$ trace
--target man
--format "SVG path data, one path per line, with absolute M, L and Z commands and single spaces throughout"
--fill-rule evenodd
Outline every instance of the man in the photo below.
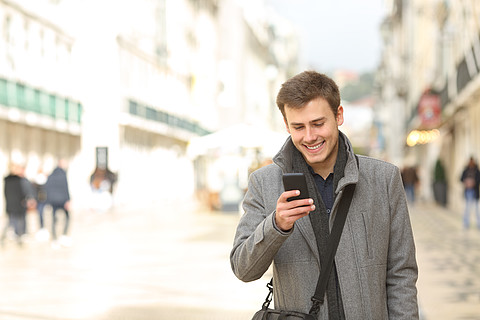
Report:
M 415 190 L 419 182 L 419 178 L 418 178 L 416 166 L 407 166 L 401 171 L 401 175 L 406 194 L 407 198 L 407 201 L 412 204 L 414 204 L 415 200 Z
M 277 104 L 282 114 L 290 136 L 271 164 L 252 173 L 243 206 L 245 212 L 238 225 L 230 258 L 233 271 L 241 281 L 251 281 L 261 278 L 273 261 L 273 280 L 275 308 L 309 313 L 327 245 L 328 234 L 332 227 L 345 187 L 350 184 L 357 184 L 335 258 L 334 267 L 328 283 L 325 302 L 321 306 L 317 319 L 418 319 L 417 292 L 416 288 L 417 272 L 414 243 L 405 196 L 399 169 L 389 163 L 358 155 L 358 163 L 350 141 L 338 128 L 344 120 L 338 87 L 329 77 L 312 71 L 306 71 L 292 78 L 283 84 L 277 96 Z M 285 192 L 282 183 L 282 174 L 289 172 L 302 172 L 306 175 L 310 198 L 288 202 L 287 199 L 297 194 L 295 190 Z
M 463 184 L 464 188 L 464 192 L 465 206 L 463 219 L 463 223 L 464 229 L 469 229 L 470 225 L 470 215 L 471 207 L 474 207 L 476 218 L 477 223 L 477 227 L 480 231 L 480 216 L 478 204 L 479 197 L 480 181 L 480 171 L 473 157 L 470 157 L 469 161 L 467 165 L 462 172 L 460 180 Z
M 70 196 L 66 173 L 67 163 L 65 159 L 60 159 L 57 166 L 49 176 L 45 185 L 45 189 L 47 197 L 47 203 L 52 206 L 52 231 L 51 235 L 52 239 L 52 245 L 55 249 L 60 245 L 67 246 L 71 246 L 71 239 L 67 236 L 69 225 L 70 215 L 69 217 L 70 201 Z M 63 233 L 60 239 L 60 243 L 57 243 L 57 237 L 56 228 L 57 216 L 56 214 L 58 210 L 63 210 L 65 214 L 65 221 L 63 229 Z
M 6 203 L 6 210 L 8 218 L 8 221 L 5 226 L 1 236 L 0 241 L 3 246 L 9 227 L 13 227 L 16 237 L 17 242 L 20 247 L 23 243 L 23 238 L 26 233 L 26 215 L 27 209 L 35 208 L 35 202 L 33 193 L 33 189 L 29 181 L 24 176 L 24 166 L 18 163 L 12 162 L 10 166 L 10 173 L 4 179 L 4 192 Z

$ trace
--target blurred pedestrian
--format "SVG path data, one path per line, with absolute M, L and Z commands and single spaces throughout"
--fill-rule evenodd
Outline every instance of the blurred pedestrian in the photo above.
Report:
M 48 240 L 49 234 L 48 230 L 45 228 L 44 217 L 44 210 L 46 203 L 47 199 L 45 185 L 48 177 L 40 166 L 32 182 L 33 186 L 34 186 L 37 209 L 37 211 L 39 218 L 39 230 L 37 231 L 36 238 L 41 241 Z
M 102 212 L 106 212 L 112 207 L 113 203 L 113 191 L 114 185 L 116 181 L 116 174 L 111 171 L 107 168 L 100 167 L 96 167 L 94 171 L 90 177 L 90 183 L 92 194 L 92 201 L 91 208 L 97 211 Z
M 51 233 L 52 245 L 57 248 L 59 245 L 70 246 L 72 240 L 67 236 L 70 220 L 69 212 L 70 208 L 70 195 L 66 172 L 67 164 L 66 160 L 60 159 L 57 166 L 49 176 L 45 184 L 45 189 L 47 198 L 47 202 L 52 208 L 52 222 Z M 57 243 L 57 234 L 56 230 L 57 218 L 57 211 L 62 210 L 65 214 L 63 233 Z
M 477 228 L 480 229 L 480 214 L 478 204 L 479 199 L 480 173 L 478 166 L 473 157 L 470 157 L 469 161 L 467 165 L 464 169 L 461 176 L 461 181 L 463 184 L 464 188 L 465 210 L 464 208 L 463 222 L 464 228 L 467 229 L 470 227 L 470 212 L 472 207 L 474 207 L 476 218 L 477 224 Z
M 1 242 L 3 246 L 8 231 L 10 227 L 14 229 L 17 243 L 22 246 L 26 232 L 26 217 L 27 209 L 34 208 L 35 206 L 34 194 L 33 189 L 30 183 L 24 176 L 24 167 L 18 163 L 12 163 L 10 166 L 10 172 L 4 179 L 4 192 L 6 203 L 6 211 L 8 220 L 1 235 Z
M 415 201 L 415 198 L 416 188 L 419 181 L 418 175 L 417 174 L 417 170 L 415 166 L 405 166 L 401 173 L 402 179 L 406 194 L 408 202 L 412 205 Z

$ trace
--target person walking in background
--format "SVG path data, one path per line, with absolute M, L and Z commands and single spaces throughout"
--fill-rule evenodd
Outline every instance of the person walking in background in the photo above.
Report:
M 47 198 L 47 202 L 52 208 L 52 223 L 51 234 L 52 244 L 55 248 L 60 245 L 67 246 L 71 246 L 71 239 L 67 236 L 70 219 L 69 213 L 70 205 L 70 195 L 66 172 L 67 164 L 66 160 L 60 159 L 57 166 L 49 176 L 45 184 L 45 189 Z M 63 229 L 63 233 L 58 242 L 57 241 L 56 225 L 57 223 L 57 210 L 63 210 L 65 214 L 65 223 Z
M 94 171 L 90 177 L 90 184 L 92 192 L 92 201 L 91 208 L 96 211 L 102 212 L 106 212 L 112 207 L 113 203 L 113 195 L 114 185 L 117 179 L 116 174 L 111 171 L 106 167 L 96 167 Z
M 340 92 L 335 82 L 325 75 L 312 71 L 306 71 L 295 76 L 283 84 L 277 96 L 277 105 L 281 112 L 290 136 L 274 158 L 273 163 L 255 171 L 249 177 L 248 189 L 243 202 L 244 213 L 239 222 L 230 256 L 231 266 L 235 275 L 244 282 L 260 279 L 272 264 L 273 276 L 273 295 L 275 309 L 308 313 L 310 309 L 316 310 L 318 299 L 312 299 L 320 273 L 327 259 L 328 240 L 342 202 L 351 185 L 356 186 L 327 284 L 325 302 L 319 306 L 317 319 L 397 319 L 412 320 L 419 319 L 416 282 L 418 275 L 414 241 L 405 193 L 399 168 L 387 162 L 355 154 L 351 143 L 346 135 L 339 130 L 344 121 L 344 110 L 340 103 Z M 310 198 L 290 201 L 289 198 L 300 195 L 298 190 L 285 191 L 282 181 L 282 173 L 304 173 Z
M 37 212 L 39 217 L 39 229 L 36 235 L 37 240 L 44 241 L 48 240 L 49 233 L 45 227 L 44 218 L 44 209 L 46 204 L 47 196 L 46 198 L 45 184 L 47 180 L 47 176 L 41 168 L 39 168 L 34 178 L 32 183 L 34 187 L 37 208 Z
M 28 180 L 24 176 L 24 167 L 17 163 L 12 163 L 10 166 L 10 173 L 4 179 L 4 192 L 6 204 L 6 211 L 8 220 L 1 235 L 1 244 L 3 245 L 9 228 L 12 227 L 15 233 L 17 242 L 20 246 L 23 244 L 24 236 L 26 233 L 26 215 L 27 209 L 35 208 L 35 202 L 33 188 Z
M 412 205 L 415 201 L 415 198 L 416 188 L 419 181 L 418 175 L 417 174 L 417 170 L 415 166 L 406 166 L 402 171 L 401 173 L 402 179 L 406 194 L 408 202 Z
M 464 188 L 464 192 L 465 206 L 463 218 L 463 224 L 465 229 L 468 229 L 470 226 L 470 212 L 472 207 L 474 207 L 476 218 L 477 223 L 477 227 L 480 231 L 480 214 L 478 205 L 479 197 L 480 175 L 480 171 L 476 162 L 471 156 L 467 165 L 464 169 L 461 176 L 460 180 L 463 184 Z

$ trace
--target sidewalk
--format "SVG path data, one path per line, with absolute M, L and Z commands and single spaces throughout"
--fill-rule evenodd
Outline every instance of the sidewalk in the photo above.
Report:
M 418 297 L 423 320 L 480 320 L 480 231 L 474 228 L 463 230 L 461 212 L 452 212 L 442 207 L 432 204 L 419 203 L 409 209 L 416 243 L 417 255 L 417 260 L 419 268 Z
M 266 284 L 272 275 L 268 272 L 262 279 L 249 283 L 243 283 L 234 276 L 230 268 L 229 255 L 238 218 L 238 214 L 201 211 L 195 209 L 161 206 L 152 208 L 134 209 L 118 208 L 109 213 L 75 212 L 72 217 L 72 247 L 53 249 L 48 242 L 30 242 L 20 249 L 12 242 L 0 251 L 0 320 L 148 320 L 152 319 L 167 320 L 187 319 L 191 320 L 250 319 L 264 300 L 267 293 Z M 461 215 L 430 204 L 419 204 L 411 208 L 411 218 L 416 244 L 419 269 L 418 294 L 423 320 L 480 320 L 480 230 L 463 230 Z
M 5 320 L 169 320 L 213 320 L 228 319 L 237 320 L 250 319 L 254 312 L 261 307 L 267 293 L 266 283 L 271 275 L 266 275 L 265 279 L 250 283 L 243 283 L 234 276 L 229 263 L 229 255 L 236 226 L 239 218 L 238 214 L 229 214 L 206 212 L 183 206 L 162 206 L 138 209 L 117 208 L 111 212 L 102 213 L 88 212 L 73 212 L 71 233 L 73 242 L 71 247 L 52 248 L 49 242 L 37 242 L 33 239 L 20 248 L 10 240 L 0 252 L 0 319 Z

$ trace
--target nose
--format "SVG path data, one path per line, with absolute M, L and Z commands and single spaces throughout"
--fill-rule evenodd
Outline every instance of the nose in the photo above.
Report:
M 306 127 L 305 137 L 305 141 L 308 142 L 314 142 L 316 139 L 313 128 L 309 127 Z

